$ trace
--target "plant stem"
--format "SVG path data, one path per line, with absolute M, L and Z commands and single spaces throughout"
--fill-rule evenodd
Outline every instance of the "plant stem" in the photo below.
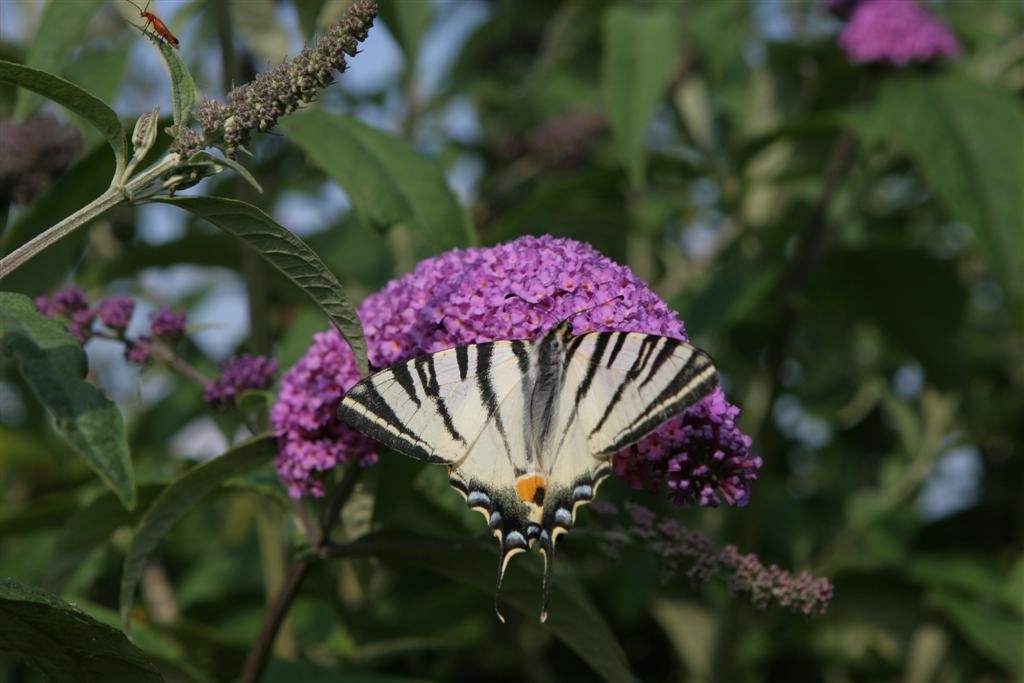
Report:
M 150 350 L 153 356 L 166 364 L 174 370 L 203 389 L 209 384 L 210 380 L 203 375 L 186 361 L 175 353 L 173 350 L 161 343 L 155 341 L 151 343 Z
M 313 539 L 316 554 L 297 558 L 290 567 L 281 588 L 265 615 L 256 639 L 248 655 L 239 678 L 239 683 L 256 683 L 261 677 L 278 632 L 313 562 L 317 557 L 326 556 L 331 545 L 329 538 L 330 532 L 339 517 L 339 513 L 350 496 L 363 470 L 356 463 L 348 466 L 341 480 L 330 493 L 320 520 L 318 538 Z
M 279 591 L 264 618 L 255 642 L 247 658 L 240 676 L 240 683 L 255 683 L 261 678 L 271 647 L 297 593 L 311 566 L 311 562 L 306 559 L 299 559 L 292 564 Z
M 779 298 L 783 308 L 777 328 L 767 350 L 769 399 L 757 433 L 763 434 L 766 426 L 770 424 L 771 409 L 778 397 L 780 368 L 788 352 L 795 334 L 797 321 L 798 296 L 804 292 L 826 252 L 830 234 L 827 213 L 830 202 L 836 190 L 848 173 L 857 145 L 856 139 L 850 132 L 843 130 L 835 141 L 827 163 L 821 192 L 799 239 L 796 254 L 790 269 L 780 285 Z
M 32 257 L 70 234 L 80 226 L 98 217 L 124 200 L 122 193 L 116 188 L 112 187 L 88 204 L 16 249 L 0 261 L 0 279 L 7 277 Z
M 0 261 L 0 280 L 11 274 L 26 262 L 39 253 L 69 235 L 80 227 L 94 220 L 119 204 L 130 201 L 136 193 L 144 189 L 155 180 L 178 165 L 179 155 L 171 153 L 133 178 L 123 186 L 112 184 L 105 192 L 88 204 L 19 247 Z

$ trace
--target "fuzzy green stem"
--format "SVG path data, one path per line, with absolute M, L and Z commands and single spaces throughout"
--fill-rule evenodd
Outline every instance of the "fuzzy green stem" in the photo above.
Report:
M 125 202 L 131 201 L 134 196 L 160 177 L 177 166 L 180 160 L 177 154 L 170 154 L 130 180 L 123 186 L 112 185 L 105 192 L 88 204 L 38 235 L 13 251 L 0 261 L 0 280 L 11 274 L 26 262 L 42 251 L 66 237 L 82 226 L 101 216 L 111 209 Z

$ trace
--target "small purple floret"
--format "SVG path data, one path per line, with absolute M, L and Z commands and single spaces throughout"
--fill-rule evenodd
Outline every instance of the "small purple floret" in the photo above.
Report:
M 186 315 L 182 312 L 178 312 L 166 308 L 150 315 L 151 329 L 154 337 L 172 346 L 181 340 L 184 336 L 186 324 Z
M 223 409 L 234 405 L 238 394 L 246 390 L 265 389 L 272 384 L 278 365 L 276 360 L 262 356 L 245 353 L 241 355 L 230 358 L 221 363 L 221 374 L 217 379 L 206 386 L 204 393 L 204 401 L 209 405 Z
M 147 336 L 141 336 L 134 340 L 127 340 L 125 343 L 125 356 L 128 361 L 135 364 L 142 365 L 146 363 L 149 359 L 151 351 L 151 338 Z
M 912 0 L 864 0 L 853 8 L 851 17 L 839 36 L 838 42 L 851 61 L 858 64 L 881 63 L 897 66 L 904 66 L 911 62 L 925 63 L 956 55 L 960 49 L 960 45 L 952 31 L 942 22 Z
M 88 303 L 84 292 L 81 288 L 75 287 L 71 287 L 56 293 L 51 300 L 52 309 L 55 313 L 66 316 L 70 318 L 75 312 L 88 308 Z
M 82 344 L 91 337 L 92 331 L 92 324 L 96 317 L 96 309 L 86 308 L 74 311 L 71 315 L 66 329 Z
M 101 300 L 98 306 L 98 312 L 100 320 L 105 326 L 119 333 L 123 333 L 130 323 L 135 305 L 134 300 L 126 297 L 113 297 Z

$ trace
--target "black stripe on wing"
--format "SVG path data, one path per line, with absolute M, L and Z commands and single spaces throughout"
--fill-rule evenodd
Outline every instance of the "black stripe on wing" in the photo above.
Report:
M 665 421 L 679 414 L 711 393 L 718 384 L 717 372 L 709 356 L 699 349 L 694 349 L 690 358 L 658 395 L 632 423 L 623 429 L 616 435 L 612 444 L 602 450 L 601 454 L 610 455 L 640 440 Z
M 560 453 L 567 437 L 578 415 L 580 407 L 586 397 L 603 358 L 605 352 L 611 339 L 616 333 L 603 332 L 595 334 L 596 339 L 590 356 L 585 374 L 576 390 L 572 411 L 563 430 L 562 435 L 554 452 Z M 583 335 L 572 340 L 582 339 Z M 621 338 L 624 334 L 618 333 Z
M 445 458 L 438 456 L 429 445 L 407 428 L 380 394 L 374 383 L 375 375 L 360 382 L 353 386 L 342 400 L 337 411 L 338 419 L 350 426 L 357 429 L 379 442 L 393 449 L 415 458 L 434 463 L 449 462 Z
M 463 445 L 467 445 L 466 439 L 455 428 L 451 415 L 444 400 L 440 394 L 440 387 L 437 380 L 435 362 L 433 354 L 416 358 L 413 362 L 422 386 L 427 396 L 433 400 L 437 414 L 441 419 L 446 431 L 453 440 L 461 442 Z M 417 407 L 420 401 L 416 401 Z
M 632 383 L 639 376 L 658 341 L 666 338 L 653 335 L 646 335 L 641 343 L 641 346 L 633 363 L 622 382 L 618 387 L 607 405 L 601 418 L 591 432 L 591 437 L 601 429 L 624 394 L 626 387 Z M 625 337 L 628 333 L 618 333 Z

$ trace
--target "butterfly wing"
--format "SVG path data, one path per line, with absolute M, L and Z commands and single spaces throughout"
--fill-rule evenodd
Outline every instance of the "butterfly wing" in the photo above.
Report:
M 611 455 L 643 438 L 668 419 L 680 413 L 710 393 L 718 383 L 717 373 L 711 359 L 702 351 L 673 338 L 633 333 L 601 332 L 572 337 L 566 345 L 564 382 L 557 410 L 557 426 L 540 457 L 548 470 L 549 494 L 545 501 L 539 543 L 545 558 L 545 579 L 542 617 L 546 614 L 555 540 L 572 527 L 578 507 L 592 500 L 600 483 L 611 472 Z
M 510 557 L 529 548 L 530 507 L 516 492 L 515 481 L 533 467 L 527 460 L 524 383 L 529 381 L 531 341 L 500 341 L 460 347 L 402 362 L 364 379 L 349 390 L 338 408 L 338 418 L 387 446 L 420 460 L 449 465 L 451 485 L 466 497 L 469 506 L 483 514 L 501 546 L 498 587 Z
M 483 433 L 491 429 L 505 427 L 497 408 L 521 381 L 513 342 L 499 342 L 470 345 L 426 355 L 389 367 L 359 382 L 348 391 L 338 408 L 338 418 L 389 447 L 415 458 L 434 463 L 444 463 L 454 467 L 462 465 Z

